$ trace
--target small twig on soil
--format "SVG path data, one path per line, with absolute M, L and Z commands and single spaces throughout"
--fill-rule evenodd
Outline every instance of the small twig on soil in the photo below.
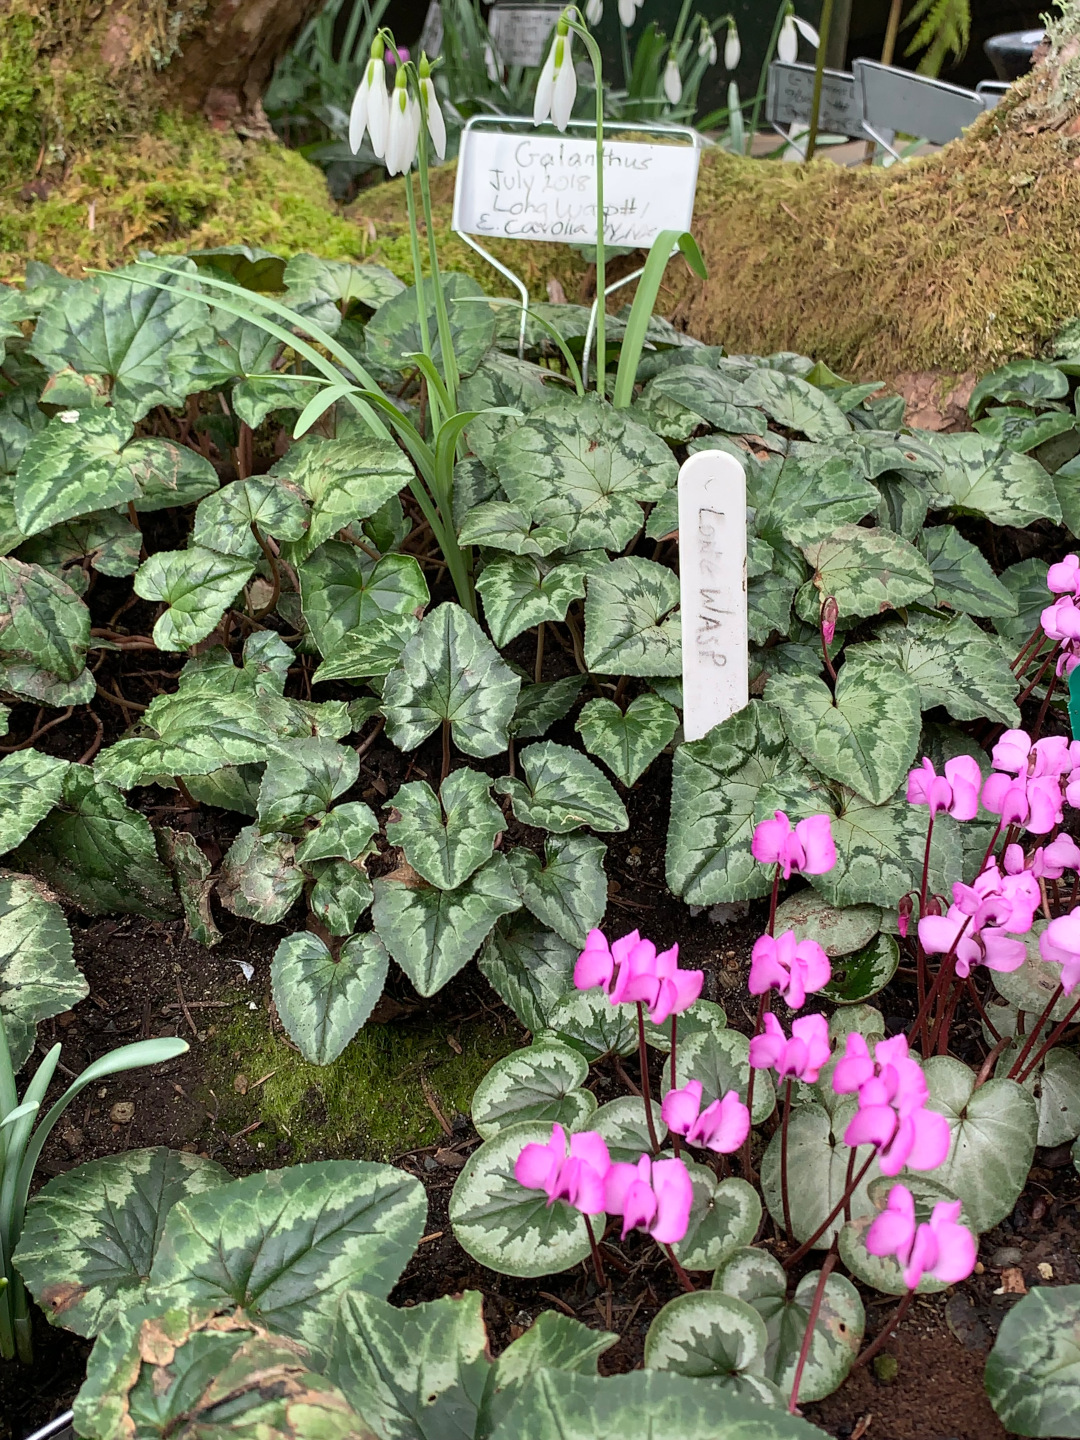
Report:
M 190 1012 L 182 990 L 181 984 L 177 980 L 177 990 L 180 1007 L 183 1014 L 194 1036 L 198 1039 L 198 1031 Z
M 16 744 L 0 746 L 0 753 L 11 753 L 30 747 L 43 734 L 66 721 L 72 714 L 75 707 L 71 705 L 61 715 L 43 725 L 35 722 L 35 726 L 28 738 L 22 742 Z M 44 712 L 44 706 L 39 712 L 38 722 Z
M 420 1081 L 425 1100 L 444 1133 L 448 1136 L 453 1136 L 453 1131 L 439 1107 L 433 1090 L 426 1076 L 421 1072 Z
M 433 1232 L 421 1238 L 417 1245 L 422 1245 L 426 1243 L 432 1242 L 440 1238 L 444 1235 L 445 1231 L 441 1231 L 437 1232 Z
M 355 748 L 358 759 L 362 759 L 370 750 L 375 743 L 382 731 L 385 725 L 385 717 L 379 716 L 375 726 L 371 733 L 363 743 Z
M 88 748 L 80 757 L 77 763 L 81 765 L 89 764 L 101 748 L 104 736 L 104 728 L 102 722 L 95 712 L 91 710 L 88 714 L 96 727 L 96 736 Z
M 565 1314 L 576 1319 L 576 1312 L 563 1300 L 551 1293 L 540 1290 L 536 1293 L 542 1298 L 553 1304 Z
M 254 1122 L 243 1129 L 229 1136 L 229 1143 L 234 1144 L 240 1139 L 262 1126 L 263 1122 L 261 1119 Z

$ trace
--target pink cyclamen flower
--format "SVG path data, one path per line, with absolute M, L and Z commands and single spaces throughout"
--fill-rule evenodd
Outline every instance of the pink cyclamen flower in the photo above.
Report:
M 945 762 L 943 776 L 938 776 L 932 761 L 924 756 L 919 768 L 909 771 L 906 797 L 909 804 L 929 806 L 932 816 L 944 811 L 960 821 L 974 819 L 978 812 L 982 775 L 977 761 L 972 756 L 960 755 Z
M 653 1160 L 643 1154 L 636 1165 L 624 1162 L 613 1163 L 606 1178 L 604 1207 L 608 1213 L 623 1215 L 622 1239 L 634 1228 L 644 1228 L 659 1244 L 676 1244 L 685 1237 L 693 1201 L 692 1181 L 682 1159 Z
M 753 946 L 748 986 L 751 994 L 760 995 L 775 987 L 792 1010 L 800 1009 L 805 1002 L 807 994 L 822 989 L 831 980 L 831 966 L 824 950 L 817 942 L 807 939 L 797 942 L 793 929 L 776 938 L 768 935 L 760 936 Z
M 945 916 L 926 916 L 918 922 L 919 941 L 927 954 L 946 954 L 955 947 L 956 974 L 961 978 L 967 979 L 973 965 L 982 964 L 997 972 L 1008 972 L 1020 968 L 1026 957 L 1026 948 L 1023 942 L 1007 934 L 1003 928 L 990 926 L 978 927 L 976 916 L 966 912 L 954 903 Z
M 1061 784 L 1056 775 L 1030 776 L 1023 774 L 1014 777 L 1008 774 L 995 771 L 987 779 L 983 786 L 981 798 L 983 806 L 992 813 L 999 815 L 1003 825 L 1017 823 L 1034 834 L 1047 834 L 1063 820 Z
M 1018 934 L 1025 934 L 1030 929 L 1041 900 L 1041 893 L 1036 878 L 1025 869 L 1022 849 L 1015 845 L 1006 848 L 1004 875 L 995 861 L 989 861 L 970 887 L 960 881 L 953 884 L 954 904 L 964 913 L 973 916 L 974 929 L 979 930 L 990 923 Z
M 1068 914 L 1051 920 L 1039 938 L 1039 949 L 1041 957 L 1048 962 L 1060 964 L 1062 968 L 1060 982 L 1065 995 L 1071 995 L 1080 979 L 1080 906 Z
M 974 1235 L 967 1227 L 958 1223 L 961 1206 L 960 1200 L 935 1204 L 929 1222 L 916 1225 L 914 1201 L 910 1191 L 901 1184 L 891 1188 L 887 1207 L 870 1225 L 866 1237 L 866 1249 L 875 1256 L 895 1255 L 902 1268 L 904 1283 L 910 1291 L 916 1289 L 925 1274 L 947 1284 L 959 1283 L 974 1271 L 977 1255 L 977 1245 Z
M 1062 595 L 1049 606 L 1042 610 L 1040 618 L 1043 630 L 1048 638 L 1056 642 L 1072 643 L 1080 638 L 1080 611 L 1077 607 L 1072 595 Z
M 750 1130 L 750 1113 L 735 1091 L 728 1091 L 721 1099 L 715 1100 L 703 1110 L 700 1109 L 703 1089 L 700 1081 L 690 1080 L 684 1088 L 668 1090 L 661 1107 L 662 1118 L 670 1131 L 686 1137 L 688 1144 L 709 1149 L 721 1154 L 734 1153 L 744 1142 Z
M 562 1199 L 586 1215 L 602 1214 L 605 1209 L 605 1183 L 612 1164 L 605 1140 L 596 1132 L 578 1132 L 569 1137 L 569 1153 L 564 1128 L 555 1122 L 549 1144 L 530 1143 L 523 1148 L 515 1162 L 514 1173 L 518 1182 L 526 1188 L 545 1190 L 549 1206 Z
M 1070 594 L 1080 599 L 1080 558 L 1075 554 L 1069 554 L 1061 561 L 1049 566 L 1046 579 L 1048 589 L 1055 594 Z
M 820 624 L 822 637 L 826 648 L 833 643 L 839 612 L 838 604 L 835 598 L 830 596 L 822 604 L 820 615 Z
M 1062 833 L 1044 847 L 1037 847 L 1030 859 L 1030 873 L 1035 878 L 1060 879 L 1066 869 L 1080 872 L 1080 850 L 1072 836 L 1066 833 Z M 1006 868 L 1009 868 L 1008 859 L 1010 850 L 1021 848 L 1009 846 L 1006 852 Z
M 859 1107 L 845 1131 L 844 1140 L 850 1147 L 868 1143 L 878 1147 L 878 1166 L 884 1174 L 895 1175 L 906 1166 L 920 1170 L 934 1169 L 946 1159 L 951 1135 L 944 1115 L 925 1109 L 928 1092 L 922 1069 L 909 1054 L 906 1037 L 900 1035 L 877 1043 L 872 1058 L 865 1038 L 857 1032 L 848 1033 L 844 1055 L 836 1064 L 831 1083 L 835 1094 L 857 1094 Z
M 783 879 L 789 879 L 793 869 L 806 874 L 826 873 L 836 865 L 836 852 L 831 830 L 831 821 L 828 815 L 815 815 L 798 822 L 793 831 L 788 815 L 781 811 L 775 811 L 773 819 L 760 822 L 755 828 L 750 848 L 755 859 L 764 864 L 776 863 L 782 867 Z
M 764 1016 L 764 1033 L 756 1036 L 750 1042 L 749 1063 L 755 1069 L 775 1068 L 781 1078 L 795 1078 L 810 1084 L 816 1083 L 821 1069 L 831 1056 L 827 1023 L 823 1015 L 817 1014 L 797 1018 L 792 1024 L 792 1037 L 788 1039 L 775 1016 L 770 1012 Z
M 604 988 L 613 1004 L 642 1002 L 649 1006 L 651 1023 L 661 1024 L 673 1013 L 681 1013 L 699 998 L 704 978 L 702 970 L 680 970 L 677 965 L 678 945 L 658 954 L 653 942 L 642 938 L 636 929 L 610 945 L 600 930 L 593 929 L 588 935 L 585 948 L 580 954 L 575 966 L 574 983 L 578 989 Z

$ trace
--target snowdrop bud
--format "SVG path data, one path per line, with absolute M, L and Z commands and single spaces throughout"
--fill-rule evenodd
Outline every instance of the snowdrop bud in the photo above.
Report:
M 561 17 L 556 28 L 555 38 L 539 77 L 534 103 L 533 120 L 537 125 L 549 118 L 559 131 L 564 131 L 569 120 L 576 95 L 577 81 L 572 58 L 572 38 L 567 21 Z
M 674 58 L 669 58 L 666 65 L 663 79 L 665 94 L 670 104 L 676 105 L 680 102 L 682 95 L 682 83 L 678 63 Z
M 733 71 L 738 67 L 741 57 L 741 44 L 736 24 L 733 19 L 729 22 L 724 51 L 724 62 L 726 70 Z M 715 57 L 715 41 L 714 43 L 714 59 Z
M 716 42 L 711 30 L 707 23 L 702 19 L 697 50 L 699 58 L 704 59 L 709 66 L 714 65 L 718 57 L 718 52 Z
M 795 27 L 806 41 L 810 45 L 816 50 L 820 45 L 820 37 L 818 32 L 809 22 L 796 15 L 791 18 Z
M 382 40 L 376 38 L 371 47 L 371 56 L 366 76 L 368 84 L 366 123 L 372 149 L 377 157 L 382 158 L 385 152 L 389 119 L 389 96 L 387 91 L 385 68 L 383 58 L 384 48 Z
M 430 78 L 430 66 L 425 54 L 421 59 L 419 70 L 419 81 L 427 118 L 427 126 L 436 154 L 440 161 L 445 158 L 446 146 L 446 132 L 445 123 L 433 83 Z
M 618 0 L 618 8 L 620 21 L 624 28 L 629 29 L 634 23 L 639 6 L 640 0 Z
M 777 57 L 783 64 L 791 64 L 797 60 L 798 48 L 798 37 L 792 17 L 789 13 L 784 19 L 777 42 Z
M 587 24 L 592 28 L 596 28 L 602 20 L 603 14 L 603 0 L 587 0 L 585 8 L 585 16 Z
M 408 94 L 405 69 L 399 67 L 392 97 L 389 103 L 390 111 L 384 160 L 388 173 L 392 176 L 399 173 L 404 174 L 411 166 L 415 156 L 418 139 L 418 107 Z

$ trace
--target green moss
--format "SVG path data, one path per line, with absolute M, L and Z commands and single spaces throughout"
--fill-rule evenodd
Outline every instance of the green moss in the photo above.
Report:
M 30 167 L 36 158 L 41 142 L 40 123 L 35 114 L 35 103 L 38 92 L 38 58 L 34 40 L 34 24 L 29 14 L 6 15 L 0 27 L 0 155 L 0 175 L 7 169 L 16 171 Z
M 443 1132 L 426 1097 L 425 1089 L 447 1121 L 470 1112 L 472 1096 L 479 1081 L 495 1061 L 522 1044 L 517 1031 L 499 1032 L 486 1016 L 449 1028 L 446 1021 L 432 1014 L 365 1026 L 337 1061 L 325 1068 L 309 1064 L 268 1026 L 266 1013 L 241 1010 L 236 1020 L 217 1035 L 210 1065 L 209 1085 L 222 1104 L 218 1123 L 233 1133 L 261 1120 L 260 1136 L 270 1149 L 277 1138 L 288 1142 L 291 1160 L 341 1156 L 383 1160 L 401 1152 L 438 1141 Z M 246 1076 L 246 1095 L 236 1092 L 236 1076 Z M 451 1045 L 448 1032 L 462 1049 L 459 1055 Z

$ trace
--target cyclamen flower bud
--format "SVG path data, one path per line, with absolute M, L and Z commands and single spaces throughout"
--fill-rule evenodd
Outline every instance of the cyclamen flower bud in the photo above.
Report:
M 836 599 L 831 596 L 825 599 L 821 606 L 820 619 L 821 632 L 826 648 L 832 644 L 835 636 L 836 625 L 839 617 L 839 608 Z

